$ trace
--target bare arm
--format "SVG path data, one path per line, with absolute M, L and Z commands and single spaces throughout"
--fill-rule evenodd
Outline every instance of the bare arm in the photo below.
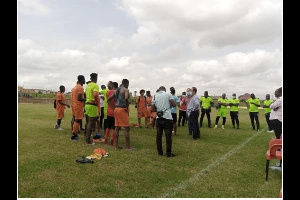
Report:
M 170 105 L 174 107 L 176 106 L 176 104 L 174 100 L 172 98 L 170 101 Z
M 151 112 L 157 112 L 157 108 L 156 108 L 155 104 L 152 104 L 151 108 Z
M 80 101 L 85 101 L 87 99 L 83 98 L 83 94 L 81 94 L 79 93 L 77 97 L 77 100 Z
M 66 105 L 69 109 L 70 106 L 69 105 L 62 102 L 62 100 L 58 100 L 58 104 L 59 103 L 62 105 Z
M 126 109 L 128 112 L 129 103 L 128 98 L 129 100 L 129 90 L 126 88 L 124 92 L 124 95 L 126 103 Z

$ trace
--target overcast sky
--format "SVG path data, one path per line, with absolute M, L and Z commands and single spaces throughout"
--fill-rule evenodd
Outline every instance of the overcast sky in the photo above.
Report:
M 202 96 L 204 91 L 208 90 L 210 95 L 220 95 L 225 92 L 229 98 L 233 92 L 239 95 L 246 93 L 253 93 L 264 100 L 266 93 L 273 95 L 275 90 L 282 85 L 282 13 L 282 0 L 133 0 L 18 0 L 18 85 L 28 88 L 36 88 L 58 90 L 60 85 L 65 85 L 67 93 L 75 86 L 78 75 L 83 74 L 88 81 L 91 72 L 98 73 L 98 85 L 106 84 L 110 80 L 120 82 L 124 77 L 130 81 L 129 90 L 133 92 L 141 89 L 150 90 L 152 95 L 161 84 L 168 89 L 173 85 L 176 90 L 176 95 L 180 95 L 188 87 L 194 86 L 198 88 L 198 95 Z

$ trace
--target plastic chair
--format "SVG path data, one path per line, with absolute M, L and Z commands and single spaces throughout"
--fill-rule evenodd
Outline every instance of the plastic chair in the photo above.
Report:
M 266 154 L 266 160 L 267 158 L 266 165 L 266 181 L 268 180 L 269 164 L 270 160 L 273 159 L 277 159 L 281 160 L 282 158 L 282 152 L 280 151 L 278 151 L 282 149 L 282 140 L 280 139 L 272 139 L 269 143 L 269 149 Z

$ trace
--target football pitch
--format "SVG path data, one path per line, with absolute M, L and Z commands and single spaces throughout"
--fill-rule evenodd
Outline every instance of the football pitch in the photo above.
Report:
M 117 150 L 113 147 L 99 143 L 93 146 L 86 145 L 83 133 L 79 133 L 80 141 L 70 141 L 71 131 L 71 109 L 67 108 L 61 126 L 64 130 L 60 131 L 54 129 L 56 122 L 56 112 L 52 104 L 22 104 L 18 103 L 18 198 L 25 198 L 150 198 L 162 197 L 183 198 L 278 198 L 282 183 L 282 171 L 269 170 L 269 180 L 265 182 L 266 153 L 270 139 L 275 137 L 274 133 L 267 133 L 267 127 L 263 110 L 260 110 L 259 117 L 261 128 L 260 132 L 252 130 L 249 115 L 247 109 L 239 109 L 240 129 L 238 130 L 232 128 L 230 117 L 228 108 L 225 130 L 221 129 L 222 119 L 220 119 L 218 129 L 208 128 L 206 115 L 203 126 L 200 130 L 200 140 L 193 140 L 188 133 L 188 126 L 178 127 L 177 135 L 173 137 L 172 149 L 175 157 L 158 156 L 156 149 L 156 130 L 145 128 L 144 119 L 142 119 L 142 128 L 130 127 L 131 147 L 137 148 L 136 151 Z M 74 161 L 79 157 L 92 155 L 94 148 L 102 148 L 109 152 L 109 156 L 93 163 L 79 164 Z M 132 104 L 130 108 L 130 124 L 137 123 L 137 115 L 136 110 Z M 120 131 L 119 144 L 125 148 L 124 132 Z M 211 113 L 212 127 L 214 125 L 217 110 L 213 108 Z M 163 148 L 165 153 L 165 138 L 163 134 Z M 275 164 L 278 160 L 271 160 L 270 166 Z

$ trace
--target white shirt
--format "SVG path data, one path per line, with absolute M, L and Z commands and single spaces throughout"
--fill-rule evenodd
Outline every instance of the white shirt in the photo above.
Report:
M 279 97 L 276 101 L 271 104 L 270 103 L 270 108 L 272 109 L 271 111 L 269 120 L 271 120 L 278 119 L 281 123 L 282 121 L 282 99 L 283 101 L 282 97 Z M 278 108 L 275 112 L 274 108 L 275 109 Z
M 100 98 L 100 107 L 104 107 L 104 101 L 101 97 L 101 95 L 99 96 Z
M 200 105 L 199 98 L 196 94 L 192 96 L 191 100 L 190 100 L 188 105 L 187 108 L 187 112 L 186 110 L 188 117 L 189 117 L 192 111 L 196 111 L 200 109 Z

